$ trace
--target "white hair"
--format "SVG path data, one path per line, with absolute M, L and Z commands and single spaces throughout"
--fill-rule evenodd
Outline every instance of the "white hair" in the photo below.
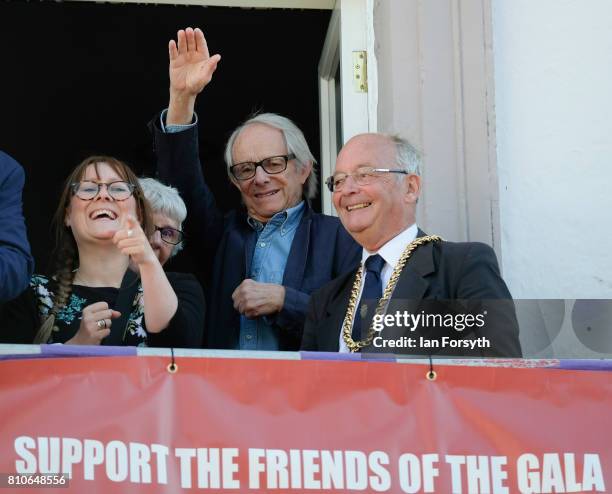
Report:
M 312 162 L 312 169 L 308 177 L 302 194 L 308 199 L 313 199 L 317 194 L 317 178 L 314 167 L 316 161 L 309 148 L 305 138 L 302 132 L 290 119 L 274 113 L 261 113 L 248 119 L 234 130 L 227 142 L 225 150 L 225 161 L 227 165 L 228 174 L 232 179 L 229 169 L 233 164 L 232 149 L 236 140 L 243 130 L 248 126 L 257 123 L 263 124 L 281 131 L 288 151 L 296 156 L 296 160 L 298 168 L 303 168 Z
M 174 220 L 178 223 L 178 228 L 182 230 L 182 224 L 187 215 L 187 208 L 177 189 L 166 185 L 155 179 L 146 177 L 147 178 L 139 178 L 139 183 L 146 199 L 149 203 L 153 214 L 160 213 Z M 176 255 L 183 247 L 182 243 L 174 246 L 171 256 Z
M 395 146 L 396 150 L 396 162 L 401 169 L 413 174 L 421 176 L 422 162 L 422 157 L 420 152 L 407 140 L 397 135 L 388 135 L 389 138 Z

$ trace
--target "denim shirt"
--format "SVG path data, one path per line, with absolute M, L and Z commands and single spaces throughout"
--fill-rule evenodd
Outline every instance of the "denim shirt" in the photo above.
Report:
M 257 240 L 251 264 L 251 272 L 246 276 L 258 282 L 282 285 L 285 268 L 295 233 L 304 212 L 304 201 L 293 207 L 276 214 L 265 224 L 249 217 L 247 221 L 257 234 Z M 273 317 L 265 316 L 250 320 L 241 314 L 240 321 L 240 334 L 237 349 L 250 350 L 279 350 L 278 328 L 273 325 Z M 194 119 L 191 124 L 179 125 L 165 125 L 167 110 L 163 110 L 160 117 L 160 123 L 163 132 L 172 133 L 180 132 L 197 125 L 197 116 L 194 112 Z
M 247 222 L 257 233 L 257 240 L 251 264 L 251 272 L 247 275 L 255 281 L 265 283 L 282 284 L 285 268 L 295 233 L 304 212 L 304 201 L 293 207 L 276 214 L 265 224 L 249 217 Z M 279 346 L 278 337 L 278 328 L 272 324 L 271 318 L 266 316 L 250 319 L 241 314 L 240 323 L 240 335 L 237 349 L 250 350 L 278 350 Z

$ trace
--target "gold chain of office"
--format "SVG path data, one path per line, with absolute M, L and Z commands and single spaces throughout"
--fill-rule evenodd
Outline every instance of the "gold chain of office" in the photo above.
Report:
M 346 315 L 344 319 L 342 333 L 343 339 L 350 352 L 357 352 L 363 348 L 371 344 L 374 338 L 374 333 L 373 320 L 370 326 L 366 338 L 358 341 L 353 340 L 352 335 L 352 330 L 355 314 L 355 310 L 363 276 L 364 267 L 363 262 L 357 272 L 349 300 Z M 433 235 L 418 238 L 413 241 L 406 247 L 392 273 L 381 298 L 378 303 L 375 311 L 375 315 L 382 315 L 393 292 L 404 267 L 414 251 L 421 245 L 432 242 L 441 241 L 441 236 Z

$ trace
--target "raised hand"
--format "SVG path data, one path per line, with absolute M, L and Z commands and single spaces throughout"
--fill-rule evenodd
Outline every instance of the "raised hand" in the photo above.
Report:
M 127 214 L 122 217 L 121 228 L 117 231 L 113 237 L 113 242 L 116 246 L 125 255 L 129 256 L 132 263 L 139 267 L 145 264 L 154 264 L 159 262 L 150 244 L 148 239 L 137 220 L 131 214 Z
M 73 338 L 67 341 L 66 344 L 87 345 L 99 345 L 103 339 L 110 334 L 110 328 L 112 324 L 112 320 L 121 316 L 120 312 L 110 309 L 106 302 L 96 302 L 83 308 L 81 321 L 79 329 Z
M 209 83 L 221 57 L 217 54 L 210 57 L 206 41 L 203 32 L 198 28 L 188 28 L 184 30 L 179 30 L 177 34 L 178 44 L 173 39 L 169 43 L 169 60 L 170 87 L 171 91 L 184 92 L 196 95 Z
M 196 97 L 211 80 L 221 56 L 218 54 L 210 56 L 203 32 L 198 28 L 188 28 L 177 32 L 178 45 L 175 40 L 170 40 L 169 47 L 170 103 L 167 118 L 167 124 L 183 124 L 190 123 Z

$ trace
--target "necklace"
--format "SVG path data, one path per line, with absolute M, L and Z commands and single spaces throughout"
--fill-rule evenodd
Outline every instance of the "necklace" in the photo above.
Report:
M 357 271 L 348 304 L 346 313 L 343 324 L 342 335 L 349 351 L 354 353 L 371 344 L 374 338 L 374 332 L 373 324 L 370 325 L 366 338 L 358 341 L 353 340 L 351 333 L 355 315 L 355 311 L 363 274 L 364 267 L 362 263 Z M 375 315 L 382 315 L 394 290 L 403 269 L 415 249 L 424 244 L 431 242 L 442 241 L 441 237 L 434 235 L 419 237 L 407 245 L 396 265 L 386 286 L 382 297 L 379 301 L 375 310 Z

